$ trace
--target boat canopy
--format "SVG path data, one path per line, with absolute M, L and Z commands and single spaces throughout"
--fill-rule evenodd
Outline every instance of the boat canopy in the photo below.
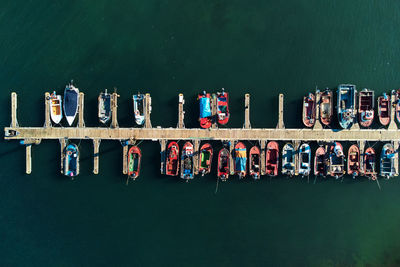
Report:
M 236 158 L 236 170 L 239 171 L 245 171 L 246 169 L 246 159 L 247 161 L 246 153 L 246 149 L 244 148 L 238 148 L 240 149 L 236 149 L 236 154 L 235 152 Z
M 202 97 L 201 99 L 200 97 L 200 118 L 204 118 L 212 116 L 211 115 L 210 99 L 206 97 Z

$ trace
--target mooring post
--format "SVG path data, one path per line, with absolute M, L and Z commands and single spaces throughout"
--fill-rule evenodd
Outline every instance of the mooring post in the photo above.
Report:
M 249 129 L 251 128 L 250 119 L 250 94 L 245 94 L 245 120 L 244 127 L 245 129 Z
M 234 150 L 235 142 L 234 140 L 230 140 L 229 143 L 229 148 L 230 158 L 229 156 L 230 162 L 230 174 L 233 175 L 235 174 L 234 161 Z
M 184 122 L 184 116 L 185 112 L 183 108 L 185 102 L 183 94 L 181 92 L 178 97 L 179 101 L 178 108 L 178 128 L 183 128 L 185 127 Z
M 47 91 L 44 96 L 45 106 L 45 120 L 44 127 L 50 127 L 52 126 L 51 122 L 50 113 L 50 95 Z
M 160 172 L 161 174 L 165 174 L 165 168 L 166 152 L 166 148 L 167 140 L 165 139 L 161 139 L 160 143 L 161 147 L 161 153 L 160 151 L 161 161 Z
M 78 116 L 79 114 L 78 121 L 78 127 L 81 128 L 85 126 L 84 119 L 84 94 L 85 93 L 81 92 L 79 94 L 79 104 L 78 109 L 79 107 Z
M 60 140 L 59 138 L 60 145 L 60 149 L 61 153 L 60 157 L 61 161 L 61 173 L 65 172 L 64 171 L 64 157 L 65 157 L 64 153 L 66 146 L 67 140 L 65 138 L 61 138 Z
M 363 174 L 364 174 L 364 159 L 365 145 L 365 141 L 360 140 L 360 141 L 357 142 L 359 147 L 360 153 L 360 173 Z
M 323 128 L 320 120 L 320 107 L 321 97 L 321 93 L 318 89 L 316 92 L 316 110 L 315 123 L 313 129 L 321 129 Z
M 278 119 L 278 123 L 276 128 L 279 129 L 283 129 L 285 128 L 284 121 L 284 96 L 283 94 L 279 94 L 279 102 Z
M 265 152 L 267 151 L 265 151 L 266 145 L 266 140 L 260 140 L 261 156 L 260 154 L 261 158 L 261 175 L 265 175 L 266 173 L 266 156 Z
M 31 156 L 31 152 L 32 144 L 27 144 L 25 145 L 26 149 L 26 174 L 31 174 L 32 166 Z
M 395 120 L 396 106 L 396 96 L 395 92 L 392 92 L 391 97 L 390 113 L 391 117 L 390 123 L 388 127 L 388 129 L 393 130 L 397 130 L 398 128 Z
M 17 94 L 14 92 L 12 92 L 11 95 L 11 128 L 14 128 L 19 127 L 17 119 Z
M 297 176 L 299 173 L 299 150 L 301 142 L 302 141 L 296 140 L 294 141 L 293 142 L 295 150 L 295 175 Z
M 111 97 L 111 109 L 112 117 L 111 128 L 117 128 L 118 126 L 117 115 L 118 99 L 119 95 L 115 92 L 114 92 Z
M 194 163 L 193 166 L 194 170 L 193 170 L 195 175 L 197 175 L 199 170 L 199 160 L 200 154 L 199 156 L 200 150 L 199 152 L 200 143 L 200 139 L 195 139 L 194 142 L 194 146 L 193 163 Z
M 123 144 L 123 151 L 122 155 L 123 159 L 122 158 L 123 164 L 123 169 L 122 167 L 123 171 L 122 169 L 123 174 L 127 174 L 128 172 L 128 151 L 129 145 L 127 144 Z
M 394 164 L 395 172 L 395 176 L 398 176 L 399 174 L 399 150 L 398 152 L 399 148 L 399 142 L 400 141 L 396 140 L 392 142 L 394 149 L 395 156 L 394 157 Z
M 217 127 L 217 119 L 218 121 L 217 114 L 217 99 L 216 94 L 212 94 L 211 105 L 212 122 L 212 129 L 216 129 Z
M 92 159 L 94 160 L 93 163 L 94 164 L 93 168 L 93 172 L 94 174 L 98 174 L 99 172 L 99 148 L 101 140 L 96 138 L 97 139 L 93 139 L 94 154 L 93 155 L 94 158 Z
M 151 121 L 150 115 L 152 110 L 151 103 L 151 97 L 149 93 L 148 92 L 145 96 L 145 104 L 144 108 L 145 116 L 145 128 L 152 128 Z

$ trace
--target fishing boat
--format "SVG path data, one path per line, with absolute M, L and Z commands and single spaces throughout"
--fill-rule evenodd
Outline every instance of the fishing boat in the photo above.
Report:
M 299 175 L 305 176 L 309 176 L 311 171 L 311 150 L 310 146 L 306 143 L 304 143 L 300 146 L 299 151 L 299 158 L 298 162 L 299 166 L 298 173 L 299 171 Z
M 376 180 L 376 169 L 375 165 L 376 161 L 376 155 L 375 151 L 372 147 L 368 147 L 365 151 L 364 156 L 364 175 L 368 177 L 373 180 Z
M 333 142 L 330 147 L 330 156 L 329 154 L 330 162 L 330 171 L 329 171 L 331 176 L 336 178 L 337 179 L 341 177 L 345 174 L 344 163 L 344 158 L 345 158 L 342 145 L 338 142 Z
M 260 157 L 260 149 L 256 146 L 254 146 L 250 149 L 249 154 L 249 172 L 250 176 L 257 180 L 258 179 L 260 179 L 260 162 L 261 158 Z
M 144 94 L 143 94 L 137 93 L 139 94 L 133 95 L 133 105 L 135 121 L 137 125 L 143 125 L 145 121 L 144 107 L 145 103 L 145 98 Z
M 282 175 L 287 175 L 291 177 L 295 175 L 295 151 L 294 147 L 292 143 L 287 143 L 283 146 L 282 153 Z
M 72 83 L 72 80 L 66 87 L 64 91 L 64 100 L 63 104 L 64 110 L 64 114 L 66 118 L 69 125 L 71 127 L 76 117 L 78 111 L 79 91 Z
M 322 124 L 326 126 L 329 126 L 331 122 L 333 109 L 333 93 L 331 90 L 327 89 L 321 93 L 320 97 L 320 101 L 319 106 L 320 104 L 320 119 Z
M 316 110 L 315 105 L 316 107 L 315 96 L 315 95 L 311 93 L 308 94 L 308 95 L 303 98 L 303 122 L 306 127 L 311 127 L 315 124 Z
M 222 181 L 226 181 L 228 179 L 230 171 L 229 169 L 230 163 L 230 155 L 229 151 L 225 148 L 223 148 L 219 151 L 218 156 L 218 164 L 217 175 Z
M 228 122 L 230 117 L 229 108 L 229 94 L 223 90 L 225 89 L 223 88 L 222 87 L 222 92 L 217 92 L 217 116 L 218 122 L 220 125 L 224 125 Z
M 212 124 L 211 102 L 211 98 L 210 94 L 203 91 L 203 93 L 198 95 L 199 105 L 200 110 L 199 114 L 199 120 L 201 128 L 210 128 Z
M 395 110 L 397 122 L 400 123 L 400 89 L 399 89 L 395 91 L 393 89 L 392 94 L 395 94 Z
M 105 89 L 105 91 L 100 93 L 99 97 L 98 98 L 98 117 L 100 122 L 104 124 L 105 124 L 110 120 L 111 116 L 111 96 L 107 91 L 107 89 Z
M 167 148 L 166 161 L 166 167 L 165 165 L 166 170 L 165 171 L 166 175 L 175 176 L 179 175 L 178 174 L 179 164 L 179 147 L 177 143 L 173 141 L 174 142 L 170 142 Z
M 388 179 L 393 177 L 394 176 L 396 172 L 395 167 L 395 152 L 393 147 L 392 144 L 388 143 L 383 146 L 381 153 L 380 162 L 380 175 Z
M 358 106 L 359 122 L 362 127 L 368 127 L 372 124 L 374 117 L 374 90 L 364 89 L 358 93 Z
M 72 179 L 79 174 L 79 150 L 76 144 L 70 144 L 65 148 L 64 153 L 64 157 L 63 172 L 65 176 L 68 176 L 72 178 Z
M 53 92 L 50 96 L 50 116 L 53 122 L 56 124 L 60 123 L 60 122 L 62 118 L 62 100 L 61 95 L 57 95 L 55 91 L 53 91 Z
M 234 165 L 235 172 L 239 177 L 241 179 L 245 177 L 247 173 L 247 152 L 246 147 L 242 142 L 238 142 L 235 146 L 235 167 Z
M 379 96 L 378 99 L 378 114 L 380 123 L 384 126 L 387 126 L 390 122 L 390 107 L 391 109 L 390 102 L 390 97 L 385 93 L 384 92 L 383 96 Z
M 360 151 L 358 146 L 354 144 L 352 145 L 351 145 L 348 151 L 347 168 L 347 172 L 348 174 L 353 176 L 353 178 L 354 178 L 360 174 Z
M 132 146 L 128 151 L 128 173 L 129 178 L 131 178 L 135 180 L 139 176 L 140 172 L 141 156 L 142 155 L 141 152 L 140 148 L 136 146 Z
M 325 149 L 323 146 L 319 146 L 321 147 L 318 147 L 315 153 L 314 160 L 314 174 L 315 176 L 319 176 L 326 177 L 328 171 L 327 160 L 327 154 Z
M 355 101 L 356 89 L 355 85 L 345 84 L 343 84 L 338 86 L 337 96 L 337 112 L 340 126 L 345 129 L 349 129 L 353 124 L 355 120 Z
M 211 170 L 212 159 L 213 155 L 213 150 L 211 144 L 207 143 L 204 143 L 200 148 L 199 167 L 199 172 L 203 177 L 205 174 L 209 174 Z
M 279 147 L 278 143 L 274 141 L 271 141 L 267 143 L 266 152 L 266 174 L 270 176 L 276 176 L 278 175 L 279 155 Z
M 186 180 L 193 179 L 193 144 L 190 142 L 186 142 L 183 147 L 182 149 L 181 162 L 181 178 Z

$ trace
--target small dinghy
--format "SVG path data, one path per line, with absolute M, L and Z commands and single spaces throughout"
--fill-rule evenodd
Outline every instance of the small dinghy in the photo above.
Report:
M 386 178 L 387 179 L 392 178 L 395 174 L 396 173 L 395 168 L 395 152 L 393 147 L 392 144 L 388 143 L 383 146 L 380 159 L 380 174 L 381 176 Z
M 266 174 L 270 176 L 276 176 L 278 175 L 279 155 L 279 147 L 278 143 L 274 141 L 270 141 L 267 145 L 266 150 Z
M 372 147 L 368 147 L 365 151 L 364 156 L 364 175 L 368 177 L 373 180 L 376 180 L 376 166 L 375 168 L 376 162 L 376 155 L 375 151 Z
M 111 116 L 111 96 L 107 91 L 107 89 L 105 89 L 105 91 L 101 93 L 100 94 L 98 98 L 98 117 L 100 122 L 104 124 L 105 124 L 110 120 Z
M 293 144 L 289 143 L 286 143 L 283 148 L 282 151 L 282 175 L 287 175 L 291 177 L 295 175 L 295 150 Z
M 190 142 L 186 142 L 183 147 L 182 149 L 181 162 L 181 178 L 186 180 L 193 179 L 193 144 Z
M 344 163 L 345 156 L 344 154 L 342 145 L 338 142 L 333 142 L 333 143 L 330 147 L 329 155 L 330 159 L 330 174 L 331 176 L 336 178 L 337 179 L 341 177 L 345 174 Z
M 316 104 L 315 99 L 315 95 L 311 93 L 308 94 L 308 95 L 303 98 L 303 122 L 306 127 L 313 127 L 315 123 L 316 111 L 316 107 L 315 109 Z
M 134 180 L 139 177 L 140 172 L 141 156 L 141 152 L 140 148 L 136 146 L 132 146 L 128 151 L 128 173 L 127 173 L 129 177 L 130 178 Z
M 64 114 L 66 118 L 69 125 L 71 127 L 76 117 L 78 111 L 79 91 L 71 82 L 71 83 L 67 85 L 64 91 Z
M 61 95 L 57 95 L 55 91 L 53 91 L 53 92 L 50 96 L 50 100 L 49 98 L 50 104 L 50 116 L 52 120 L 55 124 L 59 124 L 62 118 L 62 100 Z
M 348 129 L 352 126 L 355 121 L 355 103 L 356 99 L 355 97 L 356 93 L 356 89 L 355 85 L 346 84 L 338 85 L 337 98 L 337 110 L 338 118 L 340 126 L 344 129 Z
M 173 141 L 174 142 L 170 142 L 167 148 L 166 161 L 166 175 L 175 176 L 179 175 L 178 174 L 179 164 L 179 158 L 178 160 L 179 154 L 179 147 L 177 143 Z
M 199 166 L 199 172 L 203 177 L 205 174 L 209 174 L 211 170 L 212 159 L 213 155 L 213 150 L 211 144 L 207 143 L 205 143 L 200 147 Z
M 218 122 L 220 125 L 224 125 L 228 122 L 230 117 L 229 108 L 229 94 L 223 90 L 225 89 L 223 88 L 222 87 L 222 92 L 217 92 L 217 116 Z
M 390 121 L 390 97 L 385 93 L 384 92 L 383 96 L 379 96 L 378 99 L 378 114 L 380 123 L 384 126 L 385 126 L 389 125 Z
M 200 110 L 199 111 L 199 117 L 200 127 L 203 128 L 210 128 L 212 124 L 211 102 L 211 96 L 210 94 L 203 91 L 203 93 L 198 95 L 199 105 Z
M 328 169 L 327 162 L 327 155 L 326 151 L 324 147 L 321 146 L 316 150 L 315 154 L 314 159 L 314 174 L 315 176 L 319 176 L 326 177 Z
M 72 179 L 79 174 L 79 150 L 76 144 L 70 144 L 65 148 L 64 153 L 64 157 L 63 172 L 65 176 L 68 176 L 72 178 Z
M 229 149 L 223 148 L 219 151 L 218 158 L 218 166 L 217 175 L 222 181 L 226 181 L 228 179 L 230 171 L 229 169 L 230 163 L 230 154 L 228 150 Z
M 327 89 L 325 91 L 321 93 L 320 98 L 320 119 L 322 124 L 326 126 L 329 126 L 331 122 L 333 109 L 333 93 L 331 90 Z
M 400 89 L 399 89 L 394 92 L 392 91 L 392 95 L 394 93 L 395 95 L 395 110 L 397 122 L 400 123 Z
M 359 122 L 362 127 L 368 127 L 372 124 L 374 117 L 374 91 L 372 90 L 364 89 L 358 93 L 358 106 Z
M 242 142 L 238 142 L 235 146 L 235 172 L 239 177 L 241 179 L 245 177 L 247 173 L 247 152 L 246 147 Z
M 258 179 L 260 179 L 260 156 L 260 149 L 256 146 L 254 146 L 250 149 L 249 154 L 249 172 L 250 176 L 257 180 Z
M 301 145 L 299 149 L 299 161 L 298 159 L 299 165 L 299 170 L 298 168 L 299 173 L 302 177 L 307 176 L 309 176 L 311 171 L 311 150 L 310 146 L 306 143 L 305 143 Z
M 140 94 L 133 95 L 133 105 L 135 121 L 137 125 L 143 125 L 145 121 L 144 107 L 145 103 L 145 97 L 144 95 L 139 93 Z
M 354 178 L 360 174 L 360 151 L 358 146 L 354 144 L 349 148 L 348 152 L 347 167 L 347 171 L 348 175 L 352 175 L 353 177 Z

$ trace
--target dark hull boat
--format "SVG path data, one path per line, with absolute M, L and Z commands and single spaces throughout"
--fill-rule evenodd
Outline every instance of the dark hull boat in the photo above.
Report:
M 331 122 L 333 109 L 333 94 L 331 90 L 327 89 L 325 91 L 321 93 L 319 106 L 320 104 L 320 119 L 322 124 L 326 126 L 329 126 Z
M 313 127 L 314 123 L 315 125 L 316 110 L 315 105 L 316 107 L 315 96 L 315 95 L 311 93 L 308 94 L 308 95 L 303 98 L 303 122 L 306 127 Z
M 63 171 L 64 175 L 72 178 L 72 179 L 79 174 L 79 151 L 78 147 L 74 144 L 70 144 L 65 148 L 64 152 L 64 156 Z
M 283 148 L 282 151 L 282 175 L 287 175 L 291 177 L 295 175 L 295 151 L 294 146 L 290 143 L 286 143 Z
M 242 142 L 238 142 L 235 146 L 235 172 L 239 177 L 241 179 L 245 177 L 247 173 L 247 152 L 246 147 Z
M 193 179 L 193 144 L 190 142 L 186 142 L 183 147 L 182 149 L 181 162 L 181 178 L 186 180 Z
M 301 145 L 299 149 L 299 158 L 298 163 L 299 161 L 299 166 L 298 171 L 299 169 L 299 175 L 305 176 L 309 176 L 311 171 L 311 149 L 309 145 L 305 143 Z
M 380 175 L 388 179 L 393 177 L 396 173 L 395 168 L 395 152 L 393 147 L 392 144 L 388 143 L 383 146 L 381 154 L 380 163 Z
M 78 111 L 79 91 L 72 83 L 71 83 L 66 86 L 66 87 L 64 91 L 64 114 L 69 126 L 73 126 L 72 125 L 76 117 Z
M 211 97 L 209 93 L 203 92 L 203 93 L 198 95 L 199 104 L 200 110 L 199 120 L 201 129 L 202 128 L 210 128 L 212 124 L 211 102 Z
M 205 174 L 209 174 L 211 170 L 211 166 L 213 154 L 213 150 L 211 144 L 207 143 L 204 143 L 200 148 L 199 167 L 199 172 L 203 177 Z
M 228 179 L 230 172 L 229 167 L 230 169 L 230 155 L 229 151 L 225 148 L 224 148 L 220 150 L 218 156 L 218 166 L 217 175 L 222 181 L 226 181 Z
M 141 156 L 142 155 L 141 152 L 140 148 L 136 146 L 132 146 L 128 151 L 128 174 L 129 178 L 134 179 L 134 180 L 139 177 L 140 172 Z
M 378 99 L 378 114 L 380 123 L 384 126 L 385 126 L 389 125 L 390 121 L 390 107 L 391 109 L 390 102 L 390 97 L 385 93 L 384 92 L 383 96 L 379 96 Z
M 179 147 L 177 143 L 173 141 L 174 142 L 170 142 L 167 148 L 166 163 L 166 175 L 175 176 L 179 175 L 178 174 L 179 164 Z
M 137 93 L 139 94 L 133 95 L 133 105 L 135 121 L 137 125 L 144 125 L 145 121 L 144 107 L 145 103 L 145 97 L 143 94 Z
M 256 146 L 254 146 L 250 149 L 249 154 L 249 172 L 250 176 L 257 180 L 258 179 L 260 179 L 260 149 Z
M 338 142 L 334 142 L 330 147 L 330 174 L 331 176 L 336 178 L 337 179 L 341 177 L 345 174 L 344 163 L 344 158 L 345 158 L 342 145 Z
M 320 146 L 316 151 L 315 153 L 314 162 L 314 174 L 315 176 L 319 176 L 326 177 L 328 169 L 327 162 L 327 155 L 326 151 L 324 147 Z
M 358 106 L 359 122 L 362 127 L 368 127 L 372 124 L 374 117 L 374 91 L 366 89 L 364 89 L 358 93 Z
M 105 124 L 110 120 L 111 116 L 111 95 L 107 92 L 107 88 L 105 91 L 105 92 L 100 93 L 99 97 L 98 98 L 98 116 L 99 120 L 101 123 Z
M 270 176 L 276 176 L 278 175 L 279 155 L 279 147 L 278 143 L 274 141 L 270 141 L 267 145 L 266 152 L 266 174 Z
M 218 122 L 220 125 L 224 125 L 228 123 L 230 117 L 229 108 L 229 94 L 222 89 L 222 92 L 217 92 L 217 116 Z
M 349 149 L 348 151 L 347 168 L 347 172 L 348 174 L 353 176 L 353 178 L 354 178 L 360 174 L 360 151 L 357 145 L 353 144 Z
M 395 110 L 397 122 L 400 123 L 400 89 L 399 89 L 394 92 L 391 92 L 395 94 Z
M 345 84 L 343 84 L 338 86 L 337 99 L 337 110 L 339 122 L 340 126 L 345 129 L 349 129 L 353 124 L 355 120 L 354 109 L 355 111 L 355 101 L 356 89 L 355 85 Z
M 364 175 L 368 177 L 373 180 L 376 180 L 376 155 L 375 150 L 371 147 L 370 147 L 366 149 L 364 155 Z

